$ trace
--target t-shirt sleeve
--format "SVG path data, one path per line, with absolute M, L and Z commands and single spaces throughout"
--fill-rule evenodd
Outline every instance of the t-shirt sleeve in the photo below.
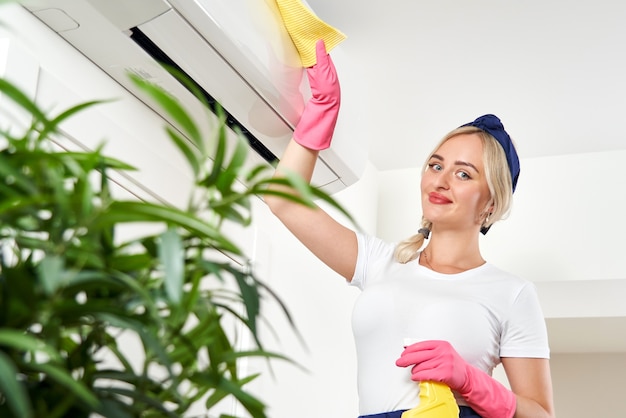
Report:
M 550 354 L 546 324 L 537 294 L 535 285 L 531 282 L 527 282 L 520 290 L 514 300 L 509 314 L 503 325 L 503 332 L 501 340 L 500 353 L 501 358 L 502 357 L 550 358 Z
M 357 233 L 358 251 L 355 272 L 350 283 L 351 285 L 363 290 L 369 282 L 376 279 L 384 269 L 387 262 L 393 254 L 394 246 L 378 238 L 358 232 Z

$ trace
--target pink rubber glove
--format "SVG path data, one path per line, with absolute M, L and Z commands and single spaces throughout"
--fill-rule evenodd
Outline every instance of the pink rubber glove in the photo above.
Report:
M 312 97 L 306 105 L 294 132 L 294 140 L 304 147 L 315 150 L 327 149 L 330 145 L 337 119 L 340 106 L 340 86 L 334 65 L 326 50 L 323 39 L 316 42 L 316 64 L 312 67 L 307 68 L 307 74 L 312 94 Z
M 406 348 L 396 362 L 396 366 L 403 367 L 413 366 L 411 379 L 415 381 L 432 381 L 445 383 L 453 390 L 463 397 L 478 414 L 484 418 L 512 418 L 516 409 L 516 398 L 514 394 L 486 373 L 465 362 L 449 342 L 443 341 L 423 341 L 411 345 Z

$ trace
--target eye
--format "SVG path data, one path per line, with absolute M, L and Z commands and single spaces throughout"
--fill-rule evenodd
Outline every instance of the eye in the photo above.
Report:
M 435 171 L 440 171 L 444 168 L 438 163 L 429 163 L 428 166 L 431 169 Z
M 462 180 L 467 180 L 471 179 L 471 177 L 467 172 L 463 171 L 458 171 L 456 174 L 456 176 L 460 178 Z

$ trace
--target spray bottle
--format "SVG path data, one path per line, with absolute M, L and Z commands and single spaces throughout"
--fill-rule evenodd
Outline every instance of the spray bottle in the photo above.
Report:
M 406 411 L 402 414 L 401 418 L 459 418 L 459 409 L 451 390 L 447 385 L 438 382 L 422 381 L 419 385 L 420 392 L 419 397 L 420 402 L 417 407 L 411 409 Z

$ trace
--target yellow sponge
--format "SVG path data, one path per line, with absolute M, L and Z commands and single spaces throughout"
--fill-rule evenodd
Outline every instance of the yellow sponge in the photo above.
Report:
M 327 52 L 343 41 L 346 37 L 343 33 L 327 24 L 321 20 L 308 8 L 299 0 L 276 0 L 282 19 L 289 34 L 300 56 L 303 67 L 312 67 L 316 62 L 316 44 L 319 39 L 323 39 L 325 43 Z

